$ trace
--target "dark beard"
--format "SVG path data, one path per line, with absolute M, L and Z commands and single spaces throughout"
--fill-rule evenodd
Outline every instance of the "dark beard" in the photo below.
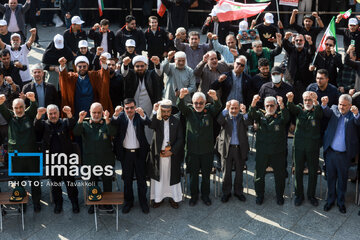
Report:
M 115 72 L 115 70 L 110 69 L 109 71 L 110 75 L 114 74 Z
M 145 73 L 146 72 L 142 73 L 136 73 L 137 76 L 141 79 L 144 77 Z
M 83 77 L 87 75 L 88 71 L 87 70 L 84 74 L 80 74 L 80 71 L 79 74 L 82 78 Z

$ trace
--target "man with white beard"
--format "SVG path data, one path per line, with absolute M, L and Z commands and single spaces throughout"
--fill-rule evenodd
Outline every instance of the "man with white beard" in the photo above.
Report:
M 283 196 L 285 187 L 285 163 L 286 159 L 285 155 L 286 151 L 287 141 L 285 128 L 289 120 L 289 111 L 286 109 L 281 96 L 277 96 L 277 98 L 270 96 L 266 97 L 264 101 L 265 113 L 261 110 L 258 110 L 256 106 L 260 99 L 260 95 L 254 95 L 249 112 L 249 117 L 257 122 L 259 125 L 256 138 L 256 153 L 255 180 L 256 204 L 261 205 L 264 199 L 265 179 L 266 168 L 270 166 L 274 169 L 275 185 L 277 201 L 278 205 L 284 205 L 284 200 Z M 280 105 L 280 111 L 276 111 Z
M 320 122 L 323 116 L 322 109 L 317 100 L 317 95 L 315 92 L 307 91 L 302 94 L 303 100 L 303 106 L 293 104 L 294 94 L 290 91 L 286 96 L 288 100 L 287 107 L 292 115 L 296 116 L 296 127 L 294 139 L 295 186 L 295 206 L 300 206 L 304 199 L 303 176 L 305 161 L 308 169 L 309 175 L 307 194 L 308 199 L 313 206 L 318 206 L 318 201 L 315 197 L 316 186 L 317 182 L 317 171 L 319 164 L 319 150 L 321 146 L 321 133 Z

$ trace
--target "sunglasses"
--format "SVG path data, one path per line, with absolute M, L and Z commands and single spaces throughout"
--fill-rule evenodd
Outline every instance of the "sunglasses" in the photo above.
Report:
M 304 40 L 301 39 L 297 39 L 299 40 L 295 40 L 295 42 L 302 42 Z
M 194 105 L 200 105 L 200 106 L 204 104 L 204 102 L 194 102 Z
M 135 108 L 134 106 L 130 107 L 125 107 L 125 110 L 131 110 Z
M 245 67 L 245 64 L 244 64 L 237 62 L 235 63 L 241 66 L 241 67 Z

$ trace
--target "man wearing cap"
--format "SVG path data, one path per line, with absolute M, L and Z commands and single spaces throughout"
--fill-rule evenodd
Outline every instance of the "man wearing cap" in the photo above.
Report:
M 214 156 L 213 118 L 221 111 L 221 104 L 216 94 L 216 90 L 209 90 L 207 94 L 213 99 L 214 103 L 212 104 L 206 104 L 206 96 L 201 92 L 194 93 L 192 100 L 193 105 L 185 105 L 184 97 L 190 93 L 187 88 L 181 88 L 179 96 L 177 100 L 177 106 L 186 119 L 186 143 L 185 147 L 187 170 L 190 174 L 190 182 L 191 198 L 189 204 L 191 206 L 195 206 L 198 200 L 199 188 L 199 176 L 200 170 L 202 175 L 201 190 L 201 198 L 205 205 L 211 205 L 211 201 L 209 197 L 210 191 L 210 173 L 212 168 Z
M 182 127 L 180 119 L 171 114 L 172 110 L 172 100 L 163 100 L 160 102 L 154 104 L 152 121 L 150 127 L 150 128 L 154 130 L 154 135 L 151 147 L 150 155 L 148 155 L 148 170 L 151 181 L 150 199 L 153 200 L 153 207 L 158 208 L 165 198 L 169 198 L 170 206 L 176 209 L 180 206 L 178 203 L 182 200 L 181 179 L 181 164 L 184 158 L 184 154 L 183 150 L 184 146 L 184 141 Z
M 136 29 L 136 20 L 134 16 L 130 15 L 127 15 L 125 19 L 126 25 L 124 26 L 116 32 L 115 37 L 116 51 L 121 55 L 125 53 L 125 44 L 128 39 L 133 39 L 136 43 L 136 53 L 141 55 L 143 50 L 144 52 L 146 48 L 146 43 L 145 39 L 144 34 L 141 30 Z
M 288 81 L 293 85 L 295 98 L 294 102 L 297 104 L 302 102 L 301 97 L 306 88 L 309 84 L 314 82 L 313 75 L 309 70 L 309 66 L 313 59 L 313 56 L 315 52 L 315 45 L 311 36 L 307 35 L 297 34 L 295 37 L 294 45 L 289 39 L 292 35 L 294 39 L 293 33 L 287 31 L 283 40 L 283 46 L 285 50 L 288 55 L 288 62 L 285 75 Z
M 65 57 L 68 61 L 67 65 L 68 69 L 72 69 L 72 64 L 74 57 L 69 47 L 64 45 L 64 39 L 62 35 L 58 34 L 56 34 L 53 39 L 53 40 L 47 47 L 44 53 L 42 58 L 42 62 L 44 65 L 44 70 L 48 71 L 49 77 L 48 75 L 47 81 L 55 86 L 58 91 L 59 79 L 59 70 L 58 61 L 61 57 Z
M 222 202 L 227 202 L 231 196 L 232 182 L 232 174 L 234 167 L 236 173 L 234 183 L 234 195 L 242 202 L 246 200 L 246 199 L 243 193 L 243 171 L 249 150 L 249 146 L 247 132 L 247 126 L 252 123 L 248 118 L 245 105 L 241 104 L 236 100 L 231 100 L 226 103 L 226 108 L 217 116 L 217 121 L 221 126 L 221 130 L 215 145 L 217 150 L 221 156 L 221 165 L 223 173 L 223 182 L 222 189 L 223 195 L 221 199 Z
M 130 69 L 128 65 L 131 61 L 130 57 L 126 57 L 123 61 L 123 64 L 121 68 L 121 73 L 124 78 L 124 98 L 134 98 L 138 106 L 142 108 L 149 117 L 151 114 L 153 104 L 157 102 L 162 99 L 162 92 L 164 87 L 161 70 L 160 69 L 160 61 L 159 57 L 155 56 L 152 57 L 151 60 L 155 66 L 155 70 L 148 70 L 148 59 L 142 55 L 138 55 L 132 59 L 132 62 L 134 66 L 134 70 Z M 149 143 L 151 142 L 152 136 L 152 130 L 146 128 L 146 136 Z
M 105 110 L 107 110 L 111 113 L 114 112 L 109 94 L 109 72 L 105 57 L 100 57 L 101 65 L 101 69 L 97 71 L 88 71 L 89 63 L 88 59 L 84 56 L 80 56 L 75 59 L 76 72 L 68 72 L 65 68 L 67 60 L 63 57 L 58 60 L 60 64 L 59 83 L 61 94 L 61 102 L 62 106 L 70 106 L 73 113 L 78 114 L 82 111 L 89 111 L 90 107 L 93 102 L 100 102 Z
M 90 115 L 90 119 L 85 119 L 87 112 L 85 111 L 81 111 L 76 125 L 73 130 L 74 136 L 82 136 L 83 154 L 83 159 L 82 164 L 92 166 L 90 167 L 101 166 L 104 168 L 109 165 L 114 166 L 115 164 L 115 157 L 113 150 L 111 139 L 116 133 L 116 129 L 110 120 L 110 115 L 109 111 L 104 109 L 100 103 L 94 101 L 89 109 Z M 103 192 L 112 192 L 112 176 L 108 176 L 103 173 L 101 177 L 103 184 Z M 91 174 L 89 181 L 98 185 L 98 176 Z M 87 212 L 90 214 L 94 213 L 94 208 L 92 205 Z
M 84 23 L 79 16 L 73 16 L 71 20 L 71 24 L 70 28 L 64 31 L 63 35 L 64 37 L 64 41 L 65 45 L 69 47 L 72 51 L 74 56 L 76 56 L 76 53 L 78 49 L 78 42 L 81 40 L 87 40 L 87 36 L 86 31 L 81 30 L 81 25 Z
M 58 106 L 60 105 L 60 103 L 58 93 L 55 87 L 55 86 L 50 83 L 44 81 L 44 77 L 45 75 L 43 65 L 39 63 L 32 66 L 31 71 L 33 77 L 33 81 L 23 86 L 22 92 L 25 94 L 28 92 L 33 92 L 35 93 L 35 97 L 39 107 L 45 107 L 45 108 L 50 104 L 54 104 Z
M 42 143 L 42 150 L 44 153 L 48 150 L 50 154 L 65 154 L 68 158 L 74 151 L 70 136 L 70 131 L 74 128 L 76 121 L 72 115 L 70 107 L 66 106 L 61 110 L 66 114 L 66 118 L 60 118 L 60 112 L 58 106 L 50 103 L 46 108 L 42 107 L 38 108 L 36 118 L 34 124 L 36 132 L 41 135 Z M 55 205 L 54 213 L 58 214 L 62 211 L 63 201 L 61 183 L 64 181 L 69 199 L 72 204 L 72 209 L 73 213 L 79 213 L 78 194 L 78 190 L 76 186 L 75 179 L 73 176 L 64 175 L 60 172 L 57 172 L 55 176 L 50 177 L 52 185 L 51 186 L 51 190 Z M 47 120 L 42 119 L 44 114 L 47 114 Z M 69 168 L 71 165 L 69 162 L 66 166 Z
M 302 21 L 303 22 L 303 26 L 298 25 L 295 21 L 296 16 L 298 13 L 298 9 L 294 9 L 291 16 L 290 21 L 289 23 L 291 28 L 295 29 L 299 34 L 312 36 L 311 37 L 316 45 L 316 40 L 319 33 L 323 30 L 324 26 L 324 25 L 320 17 L 317 12 L 314 12 L 310 15 L 305 15 Z M 315 22 L 315 18 L 318 25 L 318 27 L 314 27 Z M 298 18 L 299 20 L 299 16 L 298 14 Z
M 126 57 L 129 57 L 131 59 L 138 55 L 135 50 L 136 46 L 136 42 L 132 39 L 127 39 L 125 43 L 125 47 L 126 51 L 119 57 L 119 64 L 122 65 L 123 61 Z M 131 61 L 129 64 L 130 69 L 135 69 Z
M 261 58 L 266 58 L 269 62 L 270 70 L 273 66 L 275 61 L 275 57 L 280 54 L 281 54 L 282 50 L 282 35 L 279 33 L 275 33 L 277 45 L 275 49 L 270 49 L 266 47 L 263 47 L 263 42 L 259 41 L 261 40 L 256 40 L 252 42 L 252 49 L 248 49 L 246 52 L 242 46 L 241 41 L 238 42 L 239 52 L 239 54 L 246 56 L 248 60 L 248 71 L 251 76 L 253 76 L 259 73 L 258 64 L 258 60 Z
M 27 92 L 26 97 L 31 101 L 30 107 L 25 110 L 25 104 L 24 99 L 18 98 L 13 101 L 12 106 L 13 111 L 11 111 L 6 107 L 4 103 L 6 99 L 5 95 L 0 95 L 0 112 L 7 122 L 9 127 L 8 134 L 8 151 L 11 153 L 15 151 L 26 153 L 32 153 L 37 152 L 36 137 L 33 124 L 37 113 L 37 104 L 34 92 Z M 40 167 L 39 164 L 39 157 L 29 157 L 25 158 L 15 156 L 12 158 L 13 172 L 39 172 Z M 33 176 L 29 179 L 32 181 L 31 188 L 34 210 L 34 212 L 40 212 L 41 208 L 40 202 L 41 194 L 41 184 L 35 184 L 39 181 L 39 177 Z M 25 178 L 23 177 L 15 177 L 18 184 Z
M 94 40 L 94 50 L 98 48 L 97 47 L 101 46 L 104 50 L 104 52 L 108 52 L 110 53 L 112 57 L 116 57 L 117 53 L 115 43 L 115 35 L 113 31 L 109 30 L 109 27 L 110 21 L 106 19 L 101 19 L 100 24 L 96 23 L 90 30 L 88 34 L 89 39 L 90 39 Z M 96 32 L 97 28 L 100 31 Z
M 277 96 L 277 98 L 270 96 L 266 97 L 264 101 L 265 113 L 257 108 L 257 103 L 262 98 L 258 95 L 254 95 L 249 111 L 249 117 L 256 121 L 260 125 L 257 131 L 256 144 L 256 156 L 255 160 L 256 164 L 255 169 L 255 178 L 256 204 L 261 205 L 264 199 L 265 183 L 265 179 L 266 167 L 271 166 L 274 171 L 276 195 L 278 205 L 283 205 L 284 203 L 285 175 L 286 172 L 285 165 L 286 160 L 285 155 L 287 146 L 286 142 L 287 138 L 286 133 L 286 126 L 290 120 L 289 112 L 286 108 L 282 96 Z M 278 112 L 278 105 L 280 109 Z
M 29 39 L 26 43 L 21 45 L 21 38 L 19 34 L 14 32 L 11 36 L 11 46 L 6 44 L 0 39 L 0 48 L 2 49 L 7 48 L 10 52 L 11 57 L 11 61 L 19 61 L 22 65 L 26 65 L 28 68 L 24 71 L 20 71 L 20 74 L 23 84 L 25 84 L 31 81 L 31 77 L 29 69 L 29 66 L 28 55 L 31 49 L 31 46 L 35 40 L 37 30 L 35 28 L 31 29 L 30 28 L 31 35 Z
M 163 72 L 167 75 L 168 79 L 165 86 L 163 98 L 171 100 L 175 107 L 177 97 L 178 99 L 180 89 L 185 88 L 189 89 L 188 90 L 190 94 L 196 91 L 196 82 L 195 77 L 191 68 L 187 66 L 186 61 L 186 54 L 181 51 L 176 52 L 174 51 L 170 51 L 167 58 L 162 62 L 162 66 Z M 191 96 L 187 95 L 184 100 L 186 104 L 191 103 Z M 173 58 L 175 59 L 175 63 L 170 63 Z
M 26 37 L 26 36 L 25 13 L 30 9 L 30 5 L 31 1 L 30 0 L 26 0 L 25 4 L 24 5 L 20 4 L 18 4 L 18 0 L 8 0 L 8 4 L 2 5 L 4 4 L 0 4 L 0 12 L 4 14 L 4 19 L 8 24 L 8 31 L 12 33 L 19 33 L 22 41 L 25 41 Z
M 0 22 L 0 38 L 4 43 L 9 45 L 11 44 L 10 42 L 10 38 L 11 34 L 8 30 L 7 24 L 6 20 L 1 19 Z
M 76 54 L 76 57 L 80 56 L 84 56 L 88 58 L 89 62 L 89 70 L 93 70 L 94 68 L 94 63 L 93 63 L 95 56 L 90 50 L 89 52 L 88 46 L 88 42 L 85 40 L 80 40 L 78 44 L 78 50 Z
M 282 36 L 284 36 L 283 26 L 281 21 L 279 19 L 277 28 L 274 24 L 274 17 L 272 13 L 266 13 L 264 17 L 264 22 L 255 26 L 256 22 L 255 18 L 252 22 L 250 29 L 254 28 L 258 30 L 260 36 L 260 40 L 262 41 L 264 47 L 271 48 L 269 49 L 273 49 L 275 48 L 274 43 L 278 42 L 277 41 L 276 37 L 276 33 L 281 33 Z

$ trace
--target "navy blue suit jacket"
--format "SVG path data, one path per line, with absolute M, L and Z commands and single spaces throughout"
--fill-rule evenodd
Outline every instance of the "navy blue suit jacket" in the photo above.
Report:
M 359 143 L 357 131 L 357 127 L 356 125 L 360 126 L 360 118 L 356 119 L 350 110 L 345 116 L 345 133 L 346 155 L 349 160 L 353 158 L 358 152 Z M 330 147 L 332 143 L 335 136 L 336 131 L 339 119 L 341 114 L 338 109 L 338 105 L 333 105 L 331 108 L 327 107 L 323 110 L 325 117 L 329 118 L 329 122 L 324 136 L 323 149 L 325 153 Z
M 112 118 L 112 122 L 117 128 L 117 133 L 114 139 L 114 151 L 118 159 L 122 160 L 124 151 L 123 144 L 126 134 L 129 121 L 125 113 L 126 112 L 121 112 L 117 119 Z M 140 145 L 140 149 L 143 153 L 147 153 L 149 150 L 149 145 L 146 138 L 144 128 L 145 125 L 150 126 L 151 122 L 151 121 L 146 115 L 146 119 L 142 119 L 138 113 L 135 113 L 134 119 L 133 120 L 133 124 L 135 129 L 136 135 Z

